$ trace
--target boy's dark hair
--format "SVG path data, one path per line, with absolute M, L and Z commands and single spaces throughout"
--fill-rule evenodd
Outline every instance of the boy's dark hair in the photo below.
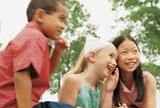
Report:
M 57 7 L 57 4 L 60 3 L 64 5 L 65 6 L 67 5 L 62 1 L 64 0 L 31 0 L 31 2 L 29 4 L 26 13 L 27 11 L 27 16 L 28 22 L 31 21 L 32 21 L 32 19 L 36 10 L 37 9 L 41 9 L 45 10 L 47 14 L 51 14 L 49 13 L 56 11 Z
M 143 79 L 141 64 L 135 69 L 135 71 L 133 73 L 133 77 L 135 81 L 137 89 L 138 92 L 137 97 L 135 101 L 137 102 L 138 101 L 142 101 L 144 97 L 145 91 L 145 89 Z M 118 46 L 127 39 L 135 43 L 137 47 L 139 50 L 140 52 L 140 50 L 136 41 L 130 36 L 119 36 L 115 38 L 112 42 L 115 46 L 116 48 L 120 47 Z M 119 75 L 120 77 L 118 81 L 117 87 L 116 88 L 114 92 L 113 100 L 115 105 L 118 107 L 120 102 L 121 105 L 122 103 L 120 99 L 120 92 L 119 94 L 120 88 L 120 83 L 121 75 L 121 71 L 120 67 L 118 67 L 119 69 L 120 75 Z

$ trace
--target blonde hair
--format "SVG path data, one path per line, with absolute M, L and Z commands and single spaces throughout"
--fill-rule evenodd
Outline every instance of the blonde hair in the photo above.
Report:
M 88 37 L 86 40 L 86 42 L 82 50 L 78 59 L 77 63 L 73 69 L 68 72 L 64 75 L 64 79 L 71 74 L 77 74 L 83 72 L 84 68 L 88 67 L 87 66 L 87 61 L 89 60 L 85 60 L 88 58 L 90 52 L 97 52 L 103 48 L 109 45 L 110 45 L 112 44 L 101 39 L 97 39 L 92 37 Z M 90 46 L 90 43 L 92 43 L 92 46 Z
M 84 48 L 85 50 L 84 46 L 83 48 L 78 59 L 77 63 L 73 69 L 68 72 L 64 75 L 64 79 L 71 74 L 77 74 L 82 72 L 85 67 L 86 63 L 86 62 L 84 54 Z

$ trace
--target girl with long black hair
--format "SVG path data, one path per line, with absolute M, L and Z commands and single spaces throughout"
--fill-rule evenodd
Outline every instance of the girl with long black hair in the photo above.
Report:
M 128 107 L 129 108 L 155 108 L 156 106 L 156 83 L 155 79 L 151 73 L 147 71 L 143 71 L 141 67 L 140 58 L 140 50 L 136 41 L 130 36 L 118 36 L 120 37 L 116 37 L 112 42 L 116 47 L 118 52 L 118 57 L 117 62 L 119 70 L 120 75 L 118 84 L 114 92 L 114 98 L 113 96 L 114 105 L 115 107 L 119 107 L 120 104 L 125 103 Z

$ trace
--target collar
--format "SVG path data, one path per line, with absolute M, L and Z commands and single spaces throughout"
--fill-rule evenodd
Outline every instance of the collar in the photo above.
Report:
M 134 81 L 133 83 L 130 91 L 125 84 L 120 80 L 121 88 L 122 86 L 123 91 L 128 93 L 132 93 L 136 90 L 136 86 Z
M 41 31 L 40 28 L 39 24 L 35 21 L 30 21 L 32 22 L 27 22 L 29 23 L 25 26 L 28 28 L 32 28 L 37 29 L 40 31 Z

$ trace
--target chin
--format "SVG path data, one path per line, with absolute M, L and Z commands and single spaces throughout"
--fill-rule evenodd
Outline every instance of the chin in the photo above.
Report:
M 48 35 L 47 37 L 53 40 L 57 40 L 59 36 L 55 35 Z
M 109 75 L 104 73 L 103 78 L 108 78 L 109 76 Z
M 58 38 L 56 37 L 48 37 L 51 39 L 56 41 Z
M 135 72 L 135 68 L 131 69 L 128 69 L 125 71 L 130 72 L 132 73 L 134 70 Z

